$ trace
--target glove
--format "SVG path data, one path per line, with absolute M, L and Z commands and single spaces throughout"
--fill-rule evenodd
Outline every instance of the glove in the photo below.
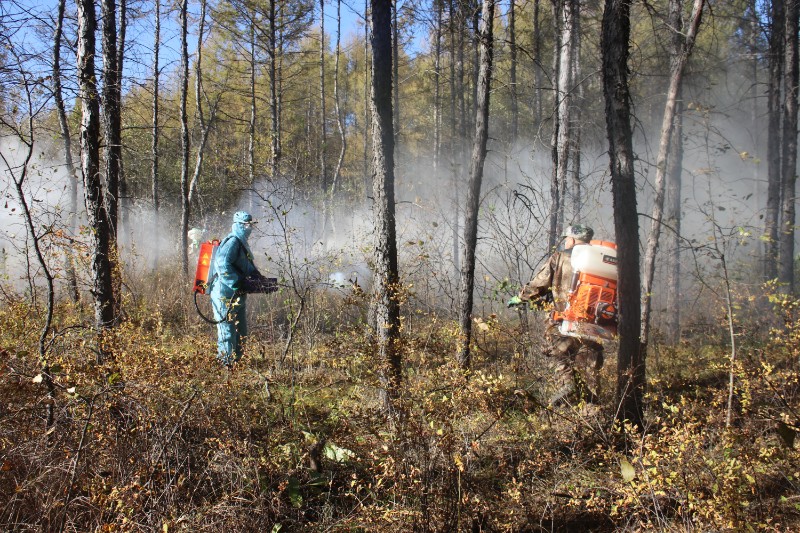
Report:
M 522 304 L 523 302 L 519 296 L 514 296 L 508 300 L 507 305 L 508 308 L 514 308 Z

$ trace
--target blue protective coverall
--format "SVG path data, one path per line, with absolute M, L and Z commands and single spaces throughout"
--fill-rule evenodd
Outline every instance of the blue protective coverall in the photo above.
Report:
M 216 252 L 214 263 L 215 275 L 210 294 L 213 307 L 215 320 L 222 320 L 217 324 L 218 332 L 218 358 L 222 364 L 229 366 L 241 359 L 242 355 L 241 341 L 248 333 L 246 314 L 246 294 L 244 290 L 245 277 L 258 274 L 247 240 L 253 228 L 240 222 L 233 222 L 231 233 L 222 241 Z M 223 320 L 227 316 L 227 320 Z

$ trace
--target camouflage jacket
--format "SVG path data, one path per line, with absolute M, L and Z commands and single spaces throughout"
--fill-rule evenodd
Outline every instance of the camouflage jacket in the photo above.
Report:
M 548 296 L 552 296 L 554 309 L 563 312 L 566 305 L 572 281 L 573 271 L 571 261 L 572 249 L 554 253 L 531 281 L 524 285 L 519 294 L 521 300 L 534 302 L 547 299 Z

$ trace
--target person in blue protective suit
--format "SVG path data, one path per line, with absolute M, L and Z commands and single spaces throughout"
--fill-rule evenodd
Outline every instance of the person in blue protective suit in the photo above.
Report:
M 220 321 L 217 325 L 218 331 L 218 358 L 223 365 L 230 367 L 242 358 L 242 339 L 248 335 L 246 312 L 246 278 L 253 277 L 263 278 L 258 271 L 253 261 L 253 255 L 248 244 L 248 239 L 256 222 L 250 214 L 242 210 L 234 214 L 231 233 L 221 242 L 215 254 L 214 267 L 215 274 L 210 293 L 214 312 L 215 320 Z

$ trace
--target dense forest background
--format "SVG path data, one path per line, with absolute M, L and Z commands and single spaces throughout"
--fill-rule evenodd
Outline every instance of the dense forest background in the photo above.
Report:
M 0 524 L 9 530 L 114 530 L 432 531 L 790 530 L 798 525 L 798 301 L 796 297 L 797 1 L 445 0 L 415 1 L 103 0 L 4 1 L 0 6 L 0 150 L 3 202 L 0 218 Z M 634 265 L 636 290 L 623 305 L 620 341 L 607 346 L 602 405 L 548 406 L 542 400 L 553 383 L 542 339 L 542 310 L 505 310 L 504 302 L 539 269 L 572 223 L 588 224 Z M 279 278 L 279 293 L 251 298 L 248 355 L 232 374 L 216 367 L 214 331 L 194 311 L 211 312 L 205 297 L 190 295 L 198 242 L 227 235 L 233 213 L 242 208 L 260 220 L 250 242 L 260 271 Z M 609 110 L 630 109 L 630 188 L 624 189 L 624 158 Z M 624 38 L 623 78 L 612 77 L 613 38 Z M 626 211 L 639 223 L 620 226 Z

